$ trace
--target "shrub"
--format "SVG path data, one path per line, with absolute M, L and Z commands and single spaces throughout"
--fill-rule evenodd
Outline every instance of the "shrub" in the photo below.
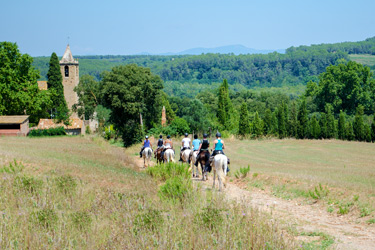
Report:
M 87 125 L 85 131 L 86 134 L 91 134 L 92 132 L 89 125 Z
M 340 204 L 338 208 L 339 208 L 338 213 L 338 214 L 345 215 L 343 214 L 348 214 L 350 210 L 350 208 L 353 204 L 353 202 L 347 202 L 349 203 L 344 203 Z
M 88 212 L 84 211 L 79 211 L 71 214 L 71 218 L 73 223 L 77 228 L 81 230 L 90 228 L 92 220 L 90 215 Z
M 58 220 L 58 216 L 57 215 L 53 209 L 45 208 L 46 209 L 42 209 L 34 213 L 34 217 L 37 223 L 45 227 L 46 228 L 50 228 L 55 225 Z
M 200 223 L 207 227 L 211 230 L 216 229 L 223 223 L 223 215 L 222 217 L 221 209 L 216 208 L 211 205 L 204 208 L 203 208 L 201 213 L 199 214 L 198 219 L 200 219 Z
M 138 214 L 136 216 L 133 223 L 134 227 L 133 228 L 134 232 L 137 234 L 138 230 L 145 229 L 153 231 L 157 230 L 163 225 L 164 219 L 161 212 L 159 210 L 153 209 L 148 209 L 148 210 L 141 212 Z
M 185 179 L 190 179 L 190 174 L 188 170 L 185 165 L 181 164 L 172 163 L 170 162 L 171 163 L 162 164 L 147 168 L 146 172 L 149 174 L 153 177 L 162 180 L 160 181 L 165 181 L 170 178 L 177 176 L 179 176 Z
M 43 184 L 43 181 L 41 180 L 37 180 L 36 178 L 29 176 L 17 176 L 15 180 L 15 186 L 24 190 L 28 191 L 32 193 L 36 193 L 39 189 L 40 190 Z
M 31 130 L 29 134 L 30 137 L 50 136 L 52 136 L 66 135 L 66 133 L 64 127 L 55 127 L 57 128 L 41 129 Z
M 309 190 L 309 196 L 312 198 L 317 200 L 322 198 L 328 195 L 329 191 L 327 187 L 323 187 L 320 183 L 318 187 L 317 185 L 313 191 Z
M 175 201 L 180 201 L 182 204 L 187 197 L 189 193 L 192 188 L 192 184 L 190 179 L 187 179 L 180 176 L 175 176 L 173 177 L 168 179 L 165 184 L 160 187 L 159 191 L 159 195 L 161 199 L 163 199 Z
M 250 167 L 248 164 L 248 167 L 240 167 L 240 169 L 236 171 L 236 173 L 234 174 L 237 179 L 242 178 L 246 178 L 247 175 L 250 171 Z
M 54 179 L 57 187 L 59 190 L 60 191 L 65 194 L 74 194 L 76 190 L 77 185 L 76 181 L 72 176 L 68 175 L 63 175 L 65 176 L 60 176 Z
M 114 128 L 113 125 L 110 125 L 106 127 L 105 126 L 104 137 L 107 141 L 108 140 L 115 138 L 117 134 L 117 132 Z
M 17 162 L 15 159 L 13 163 L 11 162 L 10 161 L 9 166 L 5 166 L 2 168 L 0 168 L 0 173 L 4 173 L 15 174 L 22 172 L 22 171 L 24 168 L 23 164 L 21 163 L 17 163 Z

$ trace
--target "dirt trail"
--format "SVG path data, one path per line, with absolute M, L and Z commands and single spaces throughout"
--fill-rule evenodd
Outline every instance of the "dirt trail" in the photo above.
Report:
M 335 238 L 335 242 L 331 249 L 363 249 L 367 250 L 371 249 L 375 249 L 375 225 L 369 225 L 359 224 L 349 221 L 343 216 L 339 216 L 333 215 L 322 209 L 317 205 L 303 205 L 299 204 L 294 200 L 287 201 L 276 197 L 269 194 L 264 191 L 253 189 L 255 190 L 249 191 L 241 188 L 234 184 L 228 183 L 224 191 L 228 200 L 242 201 L 247 202 L 255 208 L 272 214 L 275 219 L 282 218 L 283 221 L 288 221 L 288 224 L 296 225 L 299 232 L 323 232 Z M 212 177 L 207 181 L 203 182 L 206 189 L 212 189 Z M 138 158 L 136 162 L 142 170 L 143 160 Z M 194 179 L 198 182 L 201 180 Z

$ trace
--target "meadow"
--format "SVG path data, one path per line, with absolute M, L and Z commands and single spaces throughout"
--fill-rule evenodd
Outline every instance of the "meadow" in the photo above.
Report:
M 365 54 L 350 54 L 349 57 L 351 60 L 355 61 L 364 65 L 370 66 L 370 67 L 375 65 L 375 55 Z
M 296 249 L 298 246 L 295 240 L 267 214 L 261 213 L 244 203 L 232 203 L 226 200 L 222 193 L 210 190 L 205 190 L 199 185 L 192 185 L 192 181 L 185 167 L 171 165 L 164 169 L 156 168 L 152 171 L 140 171 L 134 160 L 134 155 L 128 156 L 122 147 L 114 146 L 98 137 L 74 137 L 65 136 L 49 138 L 0 138 L 0 249 L 178 249 Z M 173 168 L 180 169 L 181 173 L 167 172 Z

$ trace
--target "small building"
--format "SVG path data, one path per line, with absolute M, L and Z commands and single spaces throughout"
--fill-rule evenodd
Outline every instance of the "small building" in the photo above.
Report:
M 85 134 L 85 128 L 83 120 L 81 120 L 78 118 L 70 118 L 69 123 L 71 124 L 69 125 L 65 125 L 62 123 L 56 124 L 53 119 L 40 119 L 38 124 L 37 129 L 46 129 L 60 127 L 64 127 L 65 132 L 70 135 L 74 135 Z
M 19 115 L 17 116 L 0 116 L 0 136 L 27 136 L 29 132 L 29 116 L 27 115 Z

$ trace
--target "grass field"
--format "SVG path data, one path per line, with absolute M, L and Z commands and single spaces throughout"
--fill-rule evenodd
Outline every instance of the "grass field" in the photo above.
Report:
M 327 206 L 335 204 L 333 212 L 340 212 L 340 208 L 350 203 L 350 208 L 348 212 L 355 216 L 369 218 L 369 214 L 374 214 L 375 204 L 375 144 L 334 140 L 296 140 L 292 139 L 278 140 L 248 140 L 226 139 L 227 148 L 225 152 L 231 159 L 232 175 L 242 167 L 251 166 L 251 172 L 250 185 L 268 190 L 273 193 L 287 199 L 302 197 L 313 199 L 308 191 L 315 192 L 315 188 L 321 185 L 330 191 L 325 197 L 320 197 Z
M 65 136 L 50 138 L 26 138 L 4 137 L 0 138 L 0 249 L 181 249 L 296 249 L 297 245 L 294 239 L 279 225 L 266 214 L 262 214 L 243 203 L 228 203 L 220 193 L 209 191 L 203 193 L 199 187 L 192 188 L 190 176 L 183 182 L 179 180 L 183 177 L 177 176 L 165 182 L 153 178 L 144 172 L 140 172 L 134 161 L 134 154 L 127 158 L 124 148 L 112 145 L 98 137 L 73 137 Z M 180 201 L 167 198 L 176 193 L 180 196 Z M 177 189 L 185 182 L 189 190 Z M 136 146 L 131 150 L 139 150 Z
M 349 57 L 352 60 L 365 65 L 370 66 L 374 66 L 375 64 L 375 55 L 363 54 L 350 54 Z

